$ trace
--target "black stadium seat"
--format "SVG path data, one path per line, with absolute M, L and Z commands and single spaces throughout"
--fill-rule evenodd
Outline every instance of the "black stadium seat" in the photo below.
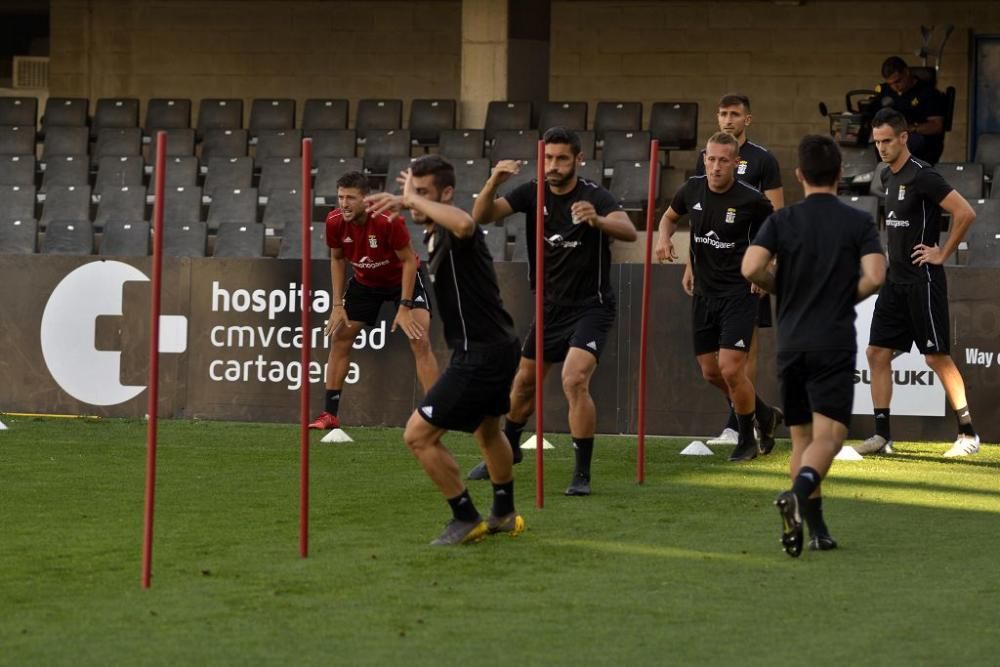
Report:
M 302 259 L 302 224 L 286 224 L 282 232 L 281 240 L 277 257 L 281 259 Z M 330 252 L 325 240 L 325 223 L 319 222 L 312 222 L 310 226 L 311 243 L 310 252 L 312 259 L 317 260 L 329 259 Z
M 532 128 L 531 119 L 532 107 L 531 102 L 492 101 L 488 104 L 484 130 L 486 141 L 492 142 L 497 132 L 504 130 L 527 130 Z
M 106 189 L 126 186 L 133 187 L 139 190 L 143 190 L 143 162 L 141 157 L 135 156 L 123 156 L 119 157 L 109 156 L 101 159 L 98 165 L 94 194 L 100 196 Z
M 35 161 L 34 156 L 13 155 L 9 156 L 0 156 L 0 185 L 10 185 L 33 186 L 35 182 L 34 178 L 35 174 Z
M 321 160 L 327 158 L 351 158 L 355 156 L 356 152 L 357 136 L 355 130 L 343 129 L 318 129 L 311 132 L 312 144 L 311 152 L 314 167 Z
M 249 128 L 252 135 L 257 136 L 263 131 L 290 130 L 295 127 L 295 99 L 265 98 L 252 100 L 251 106 Z
M 522 160 L 520 169 L 518 173 L 510 177 L 498 187 L 497 192 L 498 196 L 505 196 L 522 184 L 529 182 L 536 177 L 536 170 L 537 160 Z
M 264 226 L 256 223 L 245 223 L 227 222 L 220 225 L 216 235 L 214 250 L 214 257 L 247 258 L 263 257 L 264 248 Z
M 348 128 L 349 101 L 345 99 L 326 98 L 322 99 L 312 98 L 305 101 L 301 128 L 306 136 L 313 136 L 313 132 L 319 130 L 331 130 L 344 129 Z
M 1000 164 L 1000 133 L 991 134 L 989 133 L 979 134 L 976 140 L 975 157 L 974 161 L 983 165 L 984 173 L 992 173 L 995 168 Z
M 452 161 L 466 159 L 479 158 L 483 157 L 484 139 L 484 131 L 476 129 L 457 129 L 453 130 L 443 130 L 440 134 L 439 152 Z
M 241 189 L 250 188 L 252 184 L 254 162 L 252 158 L 245 156 L 240 157 L 217 157 L 210 160 L 206 167 L 206 175 L 204 183 L 204 194 L 211 196 L 219 189 Z
M 203 222 L 194 222 L 183 224 L 168 228 L 164 226 L 163 237 L 163 255 L 169 257 L 204 257 L 206 253 L 207 235 L 207 225 Z
M 562 127 L 569 130 L 578 131 L 586 130 L 588 107 L 586 102 L 553 102 L 544 102 L 540 112 L 539 121 L 539 128 L 540 134 L 552 127 Z
M 604 176 L 604 162 L 600 160 L 586 160 L 577 165 L 576 172 L 578 177 L 587 179 L 598 184 L 602 183 Z
M 966 199 L 979 199 L 983 197 L 984 171 L 982 164 L 969 162 L 955 163 L 939 162 L 934 167 L 948 183 L 953 188 Z
M 605 131 L 637 131 L 641 129 L 642 107 L 641 102 L 610 102 L 602 101 L 597 104 L 594 123 L 594 128 L 598 142 L 603 141 Z
M 261 165 L 261 175 L 258 187 L 261 196 L 268 196 L 275 190 L 299 189 L 302 184 L 302 159 L 298 157 L 290 158 L 271 157 Z
M 614 174 L 609 189 L 621 203 L 626 210 L 645 210 L 649 191 L 649 175 L 650 163 L 648 159 L 643 161 L 622 161 L 614 164 Z M 657 192 L 654 192 L 654 199 L 658 192 L 658 179 L 656 180 Z
M 538 134 L 536 130 L 499 130 L 495 133 L 491 149 L 491 161 L 494 165 L 501 160 L 527 160 L 536 158 L 537 154 Z
M 49 97 L 47 101 L 41 124 L 43 134 L 47 137 L 50 130 L 56 127 L 87 127 L 89 111 L 89 98 Z
M 314 190 L 314 196 L 318 198 L 324 198 L 327 204 L 336 204 L 337 191 L 336 182 L 346 173 L 354 171 L 362 171 L 363 163 L 361 158 L 324 158 L 318 162 Z
M 87 185 L 89 181 L 89 165 L 86 157 L 66 156 L 52 158 L 47 162 L 39 192 L 46 192 L 50 186 L 78 186 Z
M 207 98 L 200 101 L 196 130 L 199 137 L 204 137 L 209 130 L 234 130 L 243 128 L 243 100 L 236 98 Z
M 99 202 L 94 223 L 96 228 L 106 228 L 110 222 L 138 222 L 146 219 L 146 195 L 144 189 L 140 186 L 126 186 L 118 188 L 109 188 L 104 191 Z
M 41 248 L 41 253 L 46 254 L 71 255 L 91 255 L 94 251 L 94 234 L 90 221 L 85 220 L 53 220 L 47 226 Z
M 139 100 L 135 98 L 100 98 L 97 102 L 91 130 L 91 137 L 98 137 L 101 130 L 110 129 L 139 128 Z
M 596 153 L 596 141 L 595 132 L 591 130 L 587 131 L 577 131 L 576 133 L 580 141 L 581 147 L 581 154 L 583 155 L 583 159 L 589 160 L 595 157 Z
M 370 130 L 397 130 L 401 128 L 402 118 L 402 101 L 398 99 L 361 99 L 358 103 L 355 127 L 359 141 L 366 141 Z
M 148 256 L 150 252 L 150 223 L 142 221 L 130 222 L 110 221 L 104 227 L 100 247 L 100 255 L 105 256 L 134 257 Z
M 987 199 L 970 202 L 976 212 L 977 217 L 974 223 L 970 228 L 963 242 L 968 247 L 968 251 L 966 264 L 970 266 L 991 267 L 1000 267 L 1000 199 Z
M 413 99 L 410 108 L 409 128 L 413 143 L 419 145 L 435 145 L 439 143 L 441 130 L 455 129 L 456 115 L 456 103 L 454 99 Z
M 179 187 L 175 188 L 167 188 L 165 192 L 163 213 L 165 226 L 175 227 L 197 222 L 201 220 L 202 190 L 198 187 Z
M 164 180 L 164 187 L 169 188 L 197 186 L 198 160 L 195 156 L 171 157 L 165 161 Z M 151 197 L 155 194 L 156 171 L 154 166 L 146 193 Z
M 35 128 L 32 126 L 0 126 L 0 156 L 5 155 L 35 155 Z
M 33 219 L 19 220 L 6 220 L 0 219 L 0 254 L 34 254 L 37 249 L 37 224 Z
M 207 220 L 210 229 L 214 230 L 224 223 L 234 223 L 251 224 L 256 222 L 257 215 L 258 193 L 255 188 L 237 189 L 228 190 L 217 190 L 212 196 L 212 200 L 208 209 Z
M 494 262 L 506 260 L 506 233 L 502 225 L 482 225 L 480 228 L 484 234 L 486 243 Z
M 483 187 L 491 172 L 491 162 L 485 158 L 476 159 L 451 160 L 455 170 L 456 182 L 456 192 L 479 192 Z
M 263 224 L 272 228 L 283 228 L 289 224 L 301 224 L 302 216 L 302 193 L 297 189 L 275 190 L 269 195 L 267 204 L 264 210 Z
M 146 136 L 151 137 L 159 130 L 187 129 L 191 128 L 191 99 L 167 98 L 153 98 L 148 101 L 144 128 Z
M 54 158 L 69 156 L 86 157 L 89 151 L 89 132 L 86 127 L 54 126 L 47 131 L 44 139 L 41 160 L 44 164 Z
M 259 130 L 255 158 L 258 164 L 265 164 L 269 158 L 295 158 L 301 156 L 301 148 L 302 138 L 300 130 L 290 129 L 286 130 Z
M 226 158 L 247 156 L 248 144 L 248 131 L 240 129 L 228 129 L 212 128 L 204 131 L 201 157 L 203 162 L 207 164 L 211 160 L 215 158 Z
M 602 153 L 602 159 L 606 165 L 612 166 L 621 161 L 635 162 L 649 159 L 650 153 L 650 133 L 645 131 L 626 131 L 610 130 L 604 133 L 604 143 Z
M 166 130 L 166 147 L 165 154 L 167 158 L 190 156 L 194 156 L 195 137 L 195 133 L 193 129 L 176 129 Z M 154 166 L 157 156 L 157 145 L 156 136 L 154 135 L 149 147 L 149 164 Z
M 658 139 L 660 150 L 691 150 L 697 146 L 698 138 L 698 104 L 693 102 L 655 102 L 652 107 L 650 114 L 649 128 L 652 139 Z
M 991 179 L 990 198 L 993 199 L 1000 199 L 1000 163 L 993 170 Z
M 0 186 L 0 221 L 13 220 L 35 220 L 35 188 L 31 186 Z
M 14 97 L 0 96 L 0 126 L 21 126 L 35 128 L 37 124 L 37 98 L 31 97 Z
M 136 128 L 104 128 L 99 130 L 96 144 L 91 157 L 91 166 L 97 166 L 102 158 L 106 157 L 133 156 L 141 156 L 141 129 Z
M 91 190 L 89 186 L 52 186 L 46 193 L 41 216 L 39 220 L 40 226 L 44 228 L 54 220 L 71 221 L 88 221 L 90 217 Z
M 364 156 L 365 169 L 371 173 L 380 174 L 387 174 L 388 162 L 389 158 L 396 157 L 409 156 L 411 147 L 409 130 L 395 130 L 369 129 L 367 133 Z
M 859 196 L 861 195 L 843 195 L 837 197 L 840 201 L 852 207 L 866 212 L 870 214 L 877 225 L 879 225 L 880 218 L 879 211 L 879 201 L 877 197 L 869 195 Z

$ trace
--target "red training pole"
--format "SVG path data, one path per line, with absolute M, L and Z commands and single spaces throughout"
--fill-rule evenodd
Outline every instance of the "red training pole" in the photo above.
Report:
M 311 177 L 311 139 L 305 137 L 302 141 L 302 249 L 301 272 L 301 316 L 302 344 L 300 357 L 303 377 L 300 393 L 300 538 L 299 542 L 300 558 L 308 557 L 309 503 L 309 435 L 308 429 L 309 415 L 309 366 L 311 350 L 310 308 L 311 276 L 311 218 L 312 200 Z
M 658 140 L 653 139 L 650 146 L 650 165 L 646 220 L 646 243 L 644 260 L 640 344 L 638 405 L 637 483 L 642 484 L 645 478 L 645 421 L 647 361 L 648 319 L 651 284 L 651 264 L 655 202 L 656 172 L 658 168 Z
M 536 290 L 535 299 L 535 407 L 536 429 L 536 508 L 544 508 L 544 459 L 543 380 L 544 352 L 543 337 L 544 270 L 545 231 L 544 226 L 545 185 L 544 172 L 544 141 L 539 140 L 537 146 L 537 163 L 536 168 L 537 184 L 536 193 L 535 286 Z
M 164 178 L 166 143 L 166 133 L 160 130 L 156 135 L 156 160 L 154 169 L 153 244 L 151 290 L 149 389 L 147 413 L 147 456 L 141 586 L 147 590 L 151 584 L 151 576 L 156 465 L 158 410 L 158 382 L 159 324 L 161 308 L 161 290 L 164 194 Z

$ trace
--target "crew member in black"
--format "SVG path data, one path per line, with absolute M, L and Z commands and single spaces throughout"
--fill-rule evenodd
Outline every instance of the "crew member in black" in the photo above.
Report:
M 562 385 L 569 404 L 569 423 L 576 459 L 574 475 L 565 495 L 590 496 L 591 463 L 596 425 L 596 409 L 588 388 L 617 311 L 609 278 L 611 240 L 635 241 L 636 230 L 614 196 L 600 185 L 576 175 L 576 167 L 582 158 L 578 135 L 562 128 L 550 128 L 544 133 L 545 217 L 543 373 L 547 374 L 552 364 L 563 362 Z M 499 161 L 475 202 L 472 218 L 482 225 L 518 212 L 526 213 L 530 284 L 535 286 L 535 240 L 536 179 L 518 187 L 505 197 L 495 198 L 497 187 L 520 170 L 519 162 L 511 160 Z M 521 460 L 519 441 L 525 423 L 534 411 L 535 379 L 535 323 L 526 336 L 511 394 L 511 407 L 504 430 L 514 449 L 514 462 Z M 479 466 L 469 473 L 473 479 L 482 474 Z
M 738 150 L 738 140 L 727 132 L 718 132 L 708 139 L 705 151 L 706 176 L 690 178 L 676 194 L 661 219 L 656 254 L 660 262 L 677 260 L 672 238 L 681 216 L 690 213 L 691 238 L 689 263 L 693 271 L 693 307 L 694 351 L 704 378 L 723 392 L 736 411 L 739 438 L 730 461 L 752 460 L 761 450 L 754 434 L 755 416 L 763 438 L 769 439 L 768 453 L 772 445 L 779 414 L 760 399 L 746 373 L 748 351 L 753 337 L 759 304 L 759 290 L 748 283 L 740 273 L 740 264 L 750 240 L 774 207 L 760 191 L 735 179 Z
M 426 225 L 425 241 L 430 254 L 429 271 L 449 347 L 454 351 L 450 364 L 409 419 L 404 432 L 405 442 L 450 504 L 454 516 L 433 545 L 447 545 L 474 542 L 491 533 L 516 535 L 525 529 L 524 519 L 514 509 L 512 451 L 500 426 L 500 418 L 509 408 L 509 391 L 517 365 L 519 346 L 511 316 L 504 310 L 493 264 L 481 230 L 467 213 L 451 205 L 456 177 L 452 165 L 438 155 L 427 155 L 413 162 L 410 169 L 401 174 L 402 195 L 382 193 L 365 198 L 376 213 L 392 209 L 408 208 L 415 222 Z M 462 481 L 458 466 L 441 439 L 449 429 L 473 433 L 488 465 L 493 488 L 493 509 L 484 522 Z
M 947 97 L 929 83 L 916 78 L 903 59 L 894 55 L 883 62 L 881 72 L 884 82 L 875 87 L 876 97 L 883 107 L 892 107 L 906 118 L 908 135 L 907 146 L 912 155 L 931 164 L 937 163 L 943 153 Z
M 958 246 L 976 216 L 969 203 L 926 162 L 912 157 L 907 147 L 908 134 L 906 119 L 893 109 L 882 109 L 873 118 L 873 138 L 881 157 L 889 166 L 883 173 L 889 258 L 888 280 L 879 292 L 873 315 L 867 356 L 871 372 L 871 388 L 876 434 L 854 448 L 861 453 L 892 453 L 889 410 L 892 394 L 891 362 L 895 350 L 909 351 L 914 343 L 941 382 L 958 421 L 958 437 L 944 456 L 952 457 L 976 454 L 979 449 L 979 438 L 972 424 L 963 378 L 950 355 L 950 331 L 946 276 L 942 265 Z M 944 246 L 938 245 L 942 209 L 951 214 L 951 231 Z
M 846 437 L 853 405 L 853 379 L 856 359 L 855 304 L 874 293 L 885 279 L 885 260 L 872 216 L 837 201 L 836 194 L 841 172 L 841 154 L 829 136 L 809 135 L 801 139 L 796 177 L 802 183 L 806 199 L 769 216 L 742 260 L 742 274 L 759 286 L 776 295 L 778 312 L 778 367 L 784 409 L 792 440 L 790 471 L 793 489 L 779 495 L 776 503 L 784 521 L 783 544 L 787 554 L 797 557 L 802 551 L 802 517 L 809 526 L 812 550 L 828 550 L 837 547 L 823 520 L 820 484 Z M 776 273 L 770 267 L 774 256 L 777 260 Z
M 719 102 L 717 116 L 719 130 L 735 136 L 739 143 L 739 158 L 736 169 L 736 178 L 764 193 L 776 211 L 784 206 L 784 200 L 779 163 L 767 149 L 750 141 L 747 136 L 747 129 L 753 122 L 749 97 L 743 95 L 727 94 Z M 735 412 L 730 402 L 728 422 L 719 436 L 707 441 L 709 445 L 737 445 L 738 433 Z M 757 328 L 769 328 L 773 325 L 770 295 L 762 294 L 759 306 Z M 747 374 L 752 384 L 757 382 L 758 337 L 755 333 L 748 355 Z M 692 295 L 693 274 L 689 263 L 686 267 L 682 283 L 686 292 Z M 701 150 L 695 166 L 695 176 L 705 176 L 704 154 Z M 766 449 L 769 445 L 766 440 L 762 444 Z

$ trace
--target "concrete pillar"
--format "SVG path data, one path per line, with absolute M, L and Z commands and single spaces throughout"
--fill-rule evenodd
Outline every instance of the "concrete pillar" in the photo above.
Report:
M 507 98 L 508 58 L 508 0 L 462 0 L 462 29 L 461 98 L 458 123 L 460 127 L 484 127 L 488 103 L 493 100 L 501 100 Z

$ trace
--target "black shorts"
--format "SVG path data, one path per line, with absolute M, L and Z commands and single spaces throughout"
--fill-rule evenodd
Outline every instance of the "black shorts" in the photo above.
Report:
M 885 283 L 879 291 L 872 318 L 869 345 L 907 352 L 914 343 L 922 354 L 950 354 L 949 310 L 946 280 L 942 279 L 932 282 L 908 284 Z
M 401 287 L 383 288 L 370 287 L 362 284 L 351 278 L 348 282 L 344 299 L 346 312 L 350 321 L 361 322 L 369 326 L 375 325 L 383 302 L 393 302 L 398 308 L 398 303 L 401 297 Z M 424 309 L 430 312 L 430 305 L 427 293 L 424 286 L 422 267 L 416 275 L 413 293 L 414 308 Z
M 780 381 L 785 423 L 790 426 L 810 424 L 815 412 L 848 426 L 853 409 L 854 377 L 857 353 L 849 350 L 829 351 L 779 351 L 777 357 L 778 374 Z
M 744 295 L 727 297 L 710 297 L 695 295 L 692 301 L 693 342 L 696 356 L 717 351 L 721 348 L 749 352 L 760 307 L 758 295 L 748 293 Z
M 773 323 L 771 300 L 770 294 L 763 297 L 759 298 L 759 302 L 757 322 L 757 328 L 772 328 Z
M 475 347 L 469 351 L 455 350 L 447 368 L 431 388 L 418 408 L 420 415 L 431 424 L 440 428 L 473 433 L 486 417 L 505 415 L 510 409 L 510 389 L 519 363 L 519 341 L 515 338 L 509 342 Z
M 545 362 L 558 363 L 564 361 L 571 347 L 579 348 L 591 353 L 598 359 L 606 343 L 616 315 L 615 303 L 596 303 L 591 305 L 578 306 L 546 305 L 543 314 L 543 356 Z M 535 323 L 533 322 L 526 336 L 521 354 L 524 358 L 535 359 Z

